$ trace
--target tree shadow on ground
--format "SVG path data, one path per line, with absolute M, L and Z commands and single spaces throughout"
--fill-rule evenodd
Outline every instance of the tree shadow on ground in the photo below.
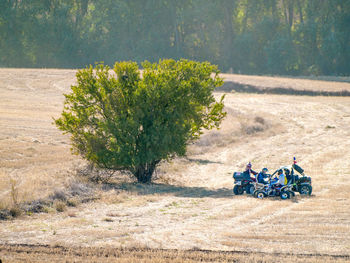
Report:
M 300 90 L 289 87 L 260 87 L 252 85 L 246 84 L 242 84 L 237 82 L 231 81 L 226 81 L 222 86 L 217 88 L 216 91 L 230 92 L 233 91 L 244 93 L 268 94 L 295 95 L 304 96 L 350 96 L 350 91 L 346 90 L 336 91 L 328 91 Z
M 204 159 L 188 158 L 186 159 L 190 162 L 194 162 L 200 164 L 205 164 L 203 165 L 210 164 L 223 164 L 222 162 L 214 161 L 212 161 Z
M 139 195 L 151 195 L 155 194 L 162 195 L 170 195 L 178 197 L 197 198 L 203 198 L 207 197 L 212 198 L 231 198 L 233 194 L 231 189 L 227 188 L 212 189 L 204 187 L 192 187 L 171 185 L 158 183 L 145 184 L 137 183 L 131 183 L 126 182 L 122 183 L 117 183 L 105 184 L 103 188 L 105 190 L 110 190 L 112 189 L 124 191 Z

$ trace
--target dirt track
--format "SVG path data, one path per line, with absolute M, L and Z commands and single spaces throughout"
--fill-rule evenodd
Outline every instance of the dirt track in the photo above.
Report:
M 107 187 L 102 188 L 98 201 L 67 208 L 64 212 L 58 213 L 50 206 L 45 213 L 25 215 L 13 220 L 0 222 L 0 244 L 49 245 L 55 247 L 83 247 L 88 251 L 94 247 L 147 247 L 155 249 L 190 249 L 246 251 L 257 258 L 247 258 L 250 262 L 262 256 L 278 261 L 278 253 L 295 254 L 301 257 L 306 254 L 320 256 L 310 257 L 310 262 L 319 261 L 327 255 L 334 255 L 330 260 L 348 260 L 350 248 L 350 193 L 350 99 L 341 97 L 298 96 L 227 93 L 225 103 L 228 114 L 221 130 L 205 133 L 200 141 L 190 147 L 188 158 L 178 159 L 168 164 L 164 163 L 158 170 L 156 184 L 142 185 L 117 181 Z M 30 201 L 45 197 L 58 189 L 67 189 L 73 178 L 75 166 L 82 162 L 69 152 L 69 137 L 61 134 L 52 123 L 52 117 L 57 117 L 62 108 L 63 94 L 74 81 L 74 70 L 28 70 L 0 69 L 0 88 L 2 96 L 0 102 L 0 192 L 1 202 L 11 203 L 10 178 L 16 179 L 19 201 Z M 293 156 L 297 157 L 299 163 L 313 179 L 314 195 L 308 198 L 299 197 L 283 202 L 278 199 L 258 200 L 248 196 L 232 196 L 232 172 L 241 170 L 248 161 L 252 161 L 254 168 L 268 167 L 271 171 L 284 164 L 290 164 Z M 20 259 L 22 255 L 5 246 L 1 254 L 16 255 Z M 315 90 L 321 84 L 308 81 L 305 85 Z M 328 86 L 332 82 L 321 82 Z M 294 86 L 291 79 L 288 86 Z M 37 246 L 39 250 L 46 247 Z M 19 246 L 22 250 L 27 246 Z

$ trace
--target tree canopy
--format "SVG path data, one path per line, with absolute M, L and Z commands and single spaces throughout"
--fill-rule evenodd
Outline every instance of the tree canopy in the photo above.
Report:
M 207 62 L 197 62 L 185 60 L 162 60 L 158 63 L 142 62 L 143 71 L 142 78 L 137 62 L 116 62 L 113 75 L 108 66 L 101 64 L 78 71 L 77 76 L 77 85 L 71 87 L 72 92 L 66 95 L 65 106 L 61 117 L 55 121 L 57 126 L 65 132 L 70 133 L 74 152 L 101 168 L 130 171 L 140 182 L 150 182 L 156 165 L 162 160 L 167 160 L 175 156 L 185 156 L 187 144 L 193 140 L 198 139 L 203 129 L 219 128 L 220 123 L 226 114 L 223 110 L 223 97 L 217 103 L 212 93 L 216 87 L 222 85 L 222 79 L 217 76 L 219 72 L 216 67 Z
M 10 0 L 1 0 L 0 5 L 0 67 L 38 67 L 81 68 L 98 61 L 102 61 L 111 66 L 115 61 L 130 60 L 140 62 L 146 60 L 155 62 L 162 58 L 185 58 L 200 61 L 207 61 L 219 65 L 220 70 L 249 74 L 280 74 L 303 75 L 317 74 L 328 75 L 350 75 L 350 0 L 175 0 Z

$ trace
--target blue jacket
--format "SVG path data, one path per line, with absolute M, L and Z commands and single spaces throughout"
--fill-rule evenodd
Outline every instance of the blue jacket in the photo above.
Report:
M 261 171 L 257 176 L 257 182 L 260 183 L 266 184 L 266 181 L 263 179 L 267 178 L 266 174 L 263 174 Z

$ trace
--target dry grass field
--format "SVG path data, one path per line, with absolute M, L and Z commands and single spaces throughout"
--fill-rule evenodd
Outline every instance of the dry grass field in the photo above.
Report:
M 227 116 L 220 130 L 207 131 L 198 142 L 190 146 L 187 158 L 176 159 L 169 163 L 162 163 L 157 172 L 154 184 L 146 185 L 137 184 L 123 174 L 114 178 L 107 184 L 93 185 L 81 172 L 86 164 L 78 156 L 71 156 L 68 135 L 62 135 L 52 123 L 52 118 L 59 116 L 63 106 L 63 93 L 67 93 L 74 80 L 75 70 L 0 69 L 0 211 L 12 209 L 13 219 L 0 221 L 0 257 L 4 262 L 45 261 L 49 257 L 52 262 L 65 260 L 80 262 L 92 261 L 149 262 L 233 262 L 348 262 L 350 257 L 350 97 L 274 95 L 228 92 L 225 101 Z M 293 156 L 297 156 L 299 163 L 313 179 L 313 195 L 309 197 L 297 197 L 286 201 L 275 198 L 259 200 L 249 196 L 233 196 L 232 191 L 233 183 L 232 172 L 242 170 L 247 162 L 252 161 L 254 169 L 268 168 L 272 171 L 282 165 L 291 164 Z M 276 84 L 280 88 L 287 88 L 319 90 L 350 90 L 350 83 L 338 82 L 232 75 L 223 75 L 227 80 L 265 87 Z M 40 213 L 17 211 L 13 208 L 41 201 L 45 204 Z

